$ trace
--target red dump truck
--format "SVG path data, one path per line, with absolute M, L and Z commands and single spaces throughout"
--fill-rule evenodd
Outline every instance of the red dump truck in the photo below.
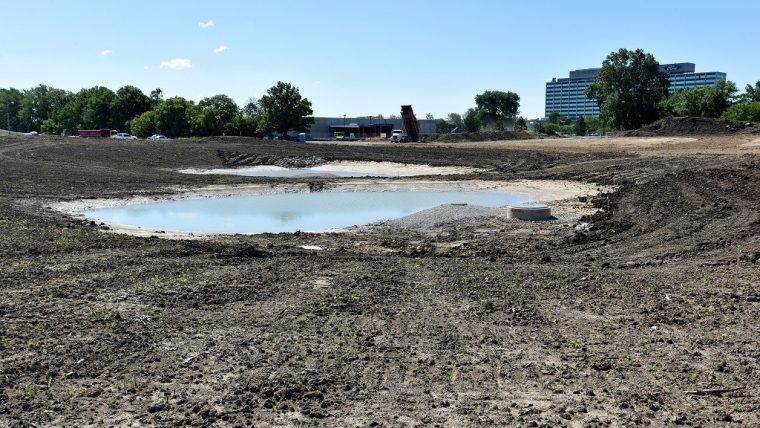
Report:
M 78 137 L 101 138 L 108 138 L 117 132 L 115 130 L 105 129 L 97 129 L 95 130 L 78 130 L 73 134 Z
M 420 133 L 420 129 L 419 124 L 414 113 L 411 105 L 401 105 L 401 114 L 406 132 L 408 136 L 409 141 L 415 142 L 419 141 Z

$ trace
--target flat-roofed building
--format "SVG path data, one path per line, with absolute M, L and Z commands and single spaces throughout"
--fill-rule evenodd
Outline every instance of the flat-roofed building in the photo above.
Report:
M 588 98 L 585 93 L 586 88 L 595 80 L 601 68 L 570 70 L 568 78 L 553 78 L 551 82 L 546 82 L 545 113 L 546 118 L 552 113 L 557 112 L 573 121 L 582 116 L 599 116 L 599 107 L 596 100 Z M 660 65 L 660 70 L 669 74 L 670 84 L 668 89 L 670 93 L 682 88 L 711 86 L 720 80 L 726 80 L 726 73 L 720 72 L 695 72 L 695 63 L 676 63 Z

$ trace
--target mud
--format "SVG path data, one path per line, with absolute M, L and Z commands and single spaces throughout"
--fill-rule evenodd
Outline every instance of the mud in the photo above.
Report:
M 523 131 L 481 131 L 477 132 L 464 132 L 453 134 L 432 134 L 422 135 L 421 142 L 450 142 L 473 141 L 494 141 L 517 140 L 525 140 L 536 139 L 546 137 L 545 135 Z
M 0 426 L 642 426 L 757 426 L 760 422 L 760 209 L 760 158 L 755 151 L 732 154 L 637 154 L 627 149 L 584 151 L 579 142 L 572 153 L 547 146 L 319 145 L 226 138 L 151 143 L 48 138 L 0 137 Z M 586 217 L 561 216 L 552 222 L 517 222 L 498 217 L 467 218 L 423 228 L 397 228 L 391 224 L 339 234 L 271 234 L 175 240 L 110 233 L 101 226 L 44 208 L 51 201 L 161 197 L 170 189 L 199 189 L 207 186 L 288 185 L 320 189 L 336 181 L 179 174 L 174 169 L 228 167 L 220 152 L 284 158 L 313 156 L 326 161 L 379 161 L 491 169 L 457 176 L 428 177 L 432 180 L 568 180 L 619 187 L 596 197 L 566 201 L 565 210 L 586 210 Z M 734 147 L 752 139 L 724 142 Z
M 751 122 L 733 121 L 715 118 L 691 117 L 669 117 L 660 120 L 636 130 L 623 133 L 626 136 L 654 136 L 713 135 L 756 134 L 760 134 L 760 126 Z

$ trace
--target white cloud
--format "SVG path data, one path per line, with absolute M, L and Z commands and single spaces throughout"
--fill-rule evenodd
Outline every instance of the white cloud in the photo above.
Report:
M 213 20 L 209 20 L 204 22 L 203 21 L 198 23 L 199 27 L 204 28 L 204 29 L 214 27 L 215 24 Z
M 113 52 L 109 49 L 105 49 L 100 52 L 101 57 L 102 56 L 108 56 L 112 54 Z
M 214 49 L 213 52 L 216 54 L 221 53 L 229 49 L 230 48 L 226 45 L 220 45 L 220 46 Z
M 190 59 L 184 58 L 174 58 L 160 63 L 160 68 L 164 68 L 174 70 L 183 70 L 192 68 L 192 64 Z

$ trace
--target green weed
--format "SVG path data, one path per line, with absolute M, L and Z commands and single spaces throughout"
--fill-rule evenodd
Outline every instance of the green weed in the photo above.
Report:
M 458 371 L 456 367 L 452 366 L 449 370 L 447 374 L 447 380 L 449 384 L 453 384 L 456 380 L 458 375 Z
M 284 394 L 283 396 L 282 394 L 276 397 L 275 398 L 275 403 L 274 401 L 275 408 L 279 410 L 279 409 L 282 404 L 284 400 Z
M 32 384 L 28 383 L 24 385 L 24 394 L 30 397 L 34 396 L 36 393 L 36 386 Z
M 69 240 L 68 236 L 64 233 L 62 232 L 56 237 L 54 241 L 56 245 L 60 247 L 64 247 L 68 245 L 69 244 Z

